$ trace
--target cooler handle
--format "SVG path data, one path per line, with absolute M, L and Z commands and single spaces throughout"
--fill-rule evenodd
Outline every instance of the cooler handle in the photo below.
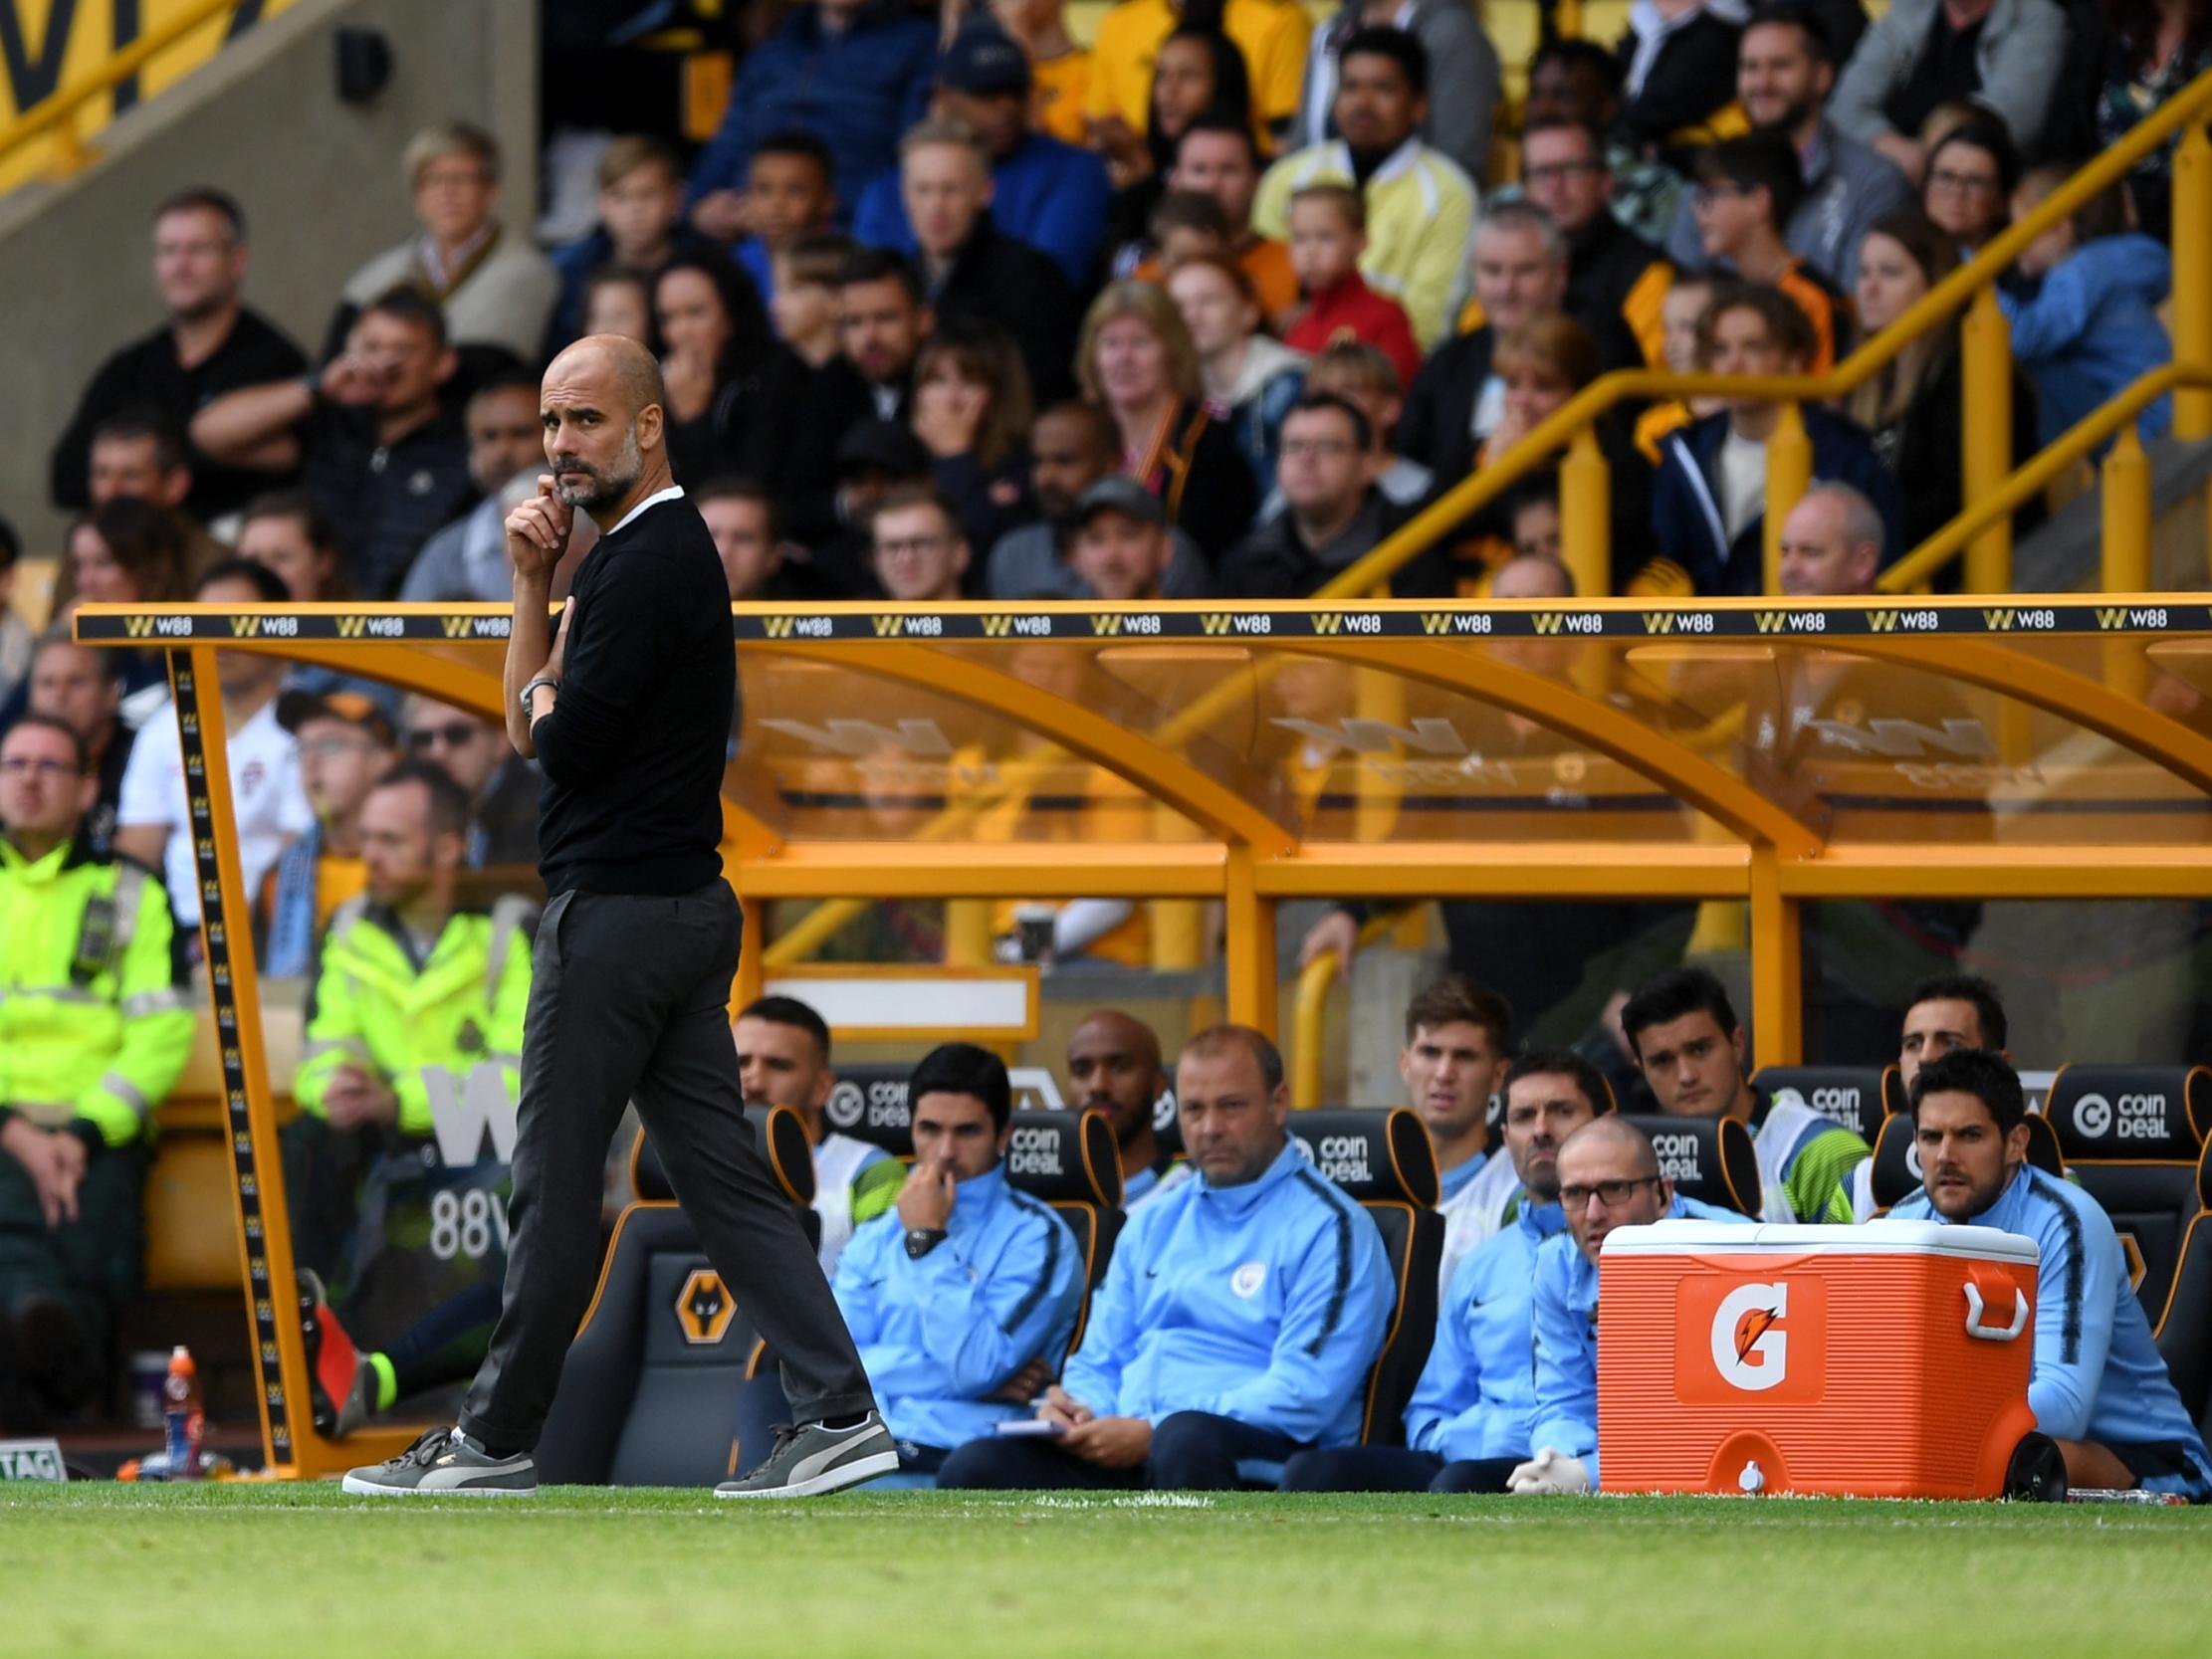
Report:
M 1974 1278 L 1969 1278 L 1963 1283 L 1968 1309 L 1965 1325 L 1966 1333 L 1974 1339 L 2007 1344 L 2018 1339 L 2026 1329 L 2030 1315 L 2029 1299 L 2014 1285 L 2007 1284 L 2015 1304 L 2010 1328 L 1983 1323 L 1985 1304 L 1981 1288 Z

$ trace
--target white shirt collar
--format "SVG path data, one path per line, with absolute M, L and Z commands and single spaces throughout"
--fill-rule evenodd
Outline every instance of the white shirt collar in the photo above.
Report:
M 602 532 L 603 535 L 613 535 L 648 510 L 665 502 L 683 499 L 685 493 L 681 486 L 673 485 L 649 497 L 637 505 L 614 525 Z

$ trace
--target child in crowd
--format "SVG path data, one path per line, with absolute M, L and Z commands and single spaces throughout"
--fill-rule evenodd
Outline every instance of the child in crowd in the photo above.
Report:
M 1139 253 L 1140 259 L 1117 259 L 1117 268 L 1126 266 L 1129 274 L 1139 280 L 1160 283 L 1180 265 L 1194 258 L 1232 257 L 1233 229 L 1221 204 L 1213 194 L 1175 190 L 1164 195 L 1148 220 L 1149 252 L 1134 246 L 1124 253 Z
M 1699 320 L 1714 296 L 1716 279 L 1710 271 L 1678 273 L 1660 307 L 1664 366 L 1672 373 L 1693 373 L 1701 367 L 1698 352 Z M 1656 402 L 1638 418 L 1633 436 L 1637 447 L 1652 465 L 1659 465 L 1660 441 L 1670 432 L 1721 408 L 1724 401 L 1713 396 Z
M 1341 339 L 1354 339 L 1376 346 L 1389 357 L 1404 383 L 1411 383 L 1423 359 L 1403 306 L 1367 286 L 1357 265 L 1367 246 L 1365 201 L 1360 191 L 1336 181 L 1303 186 L 1293 193 L 1288 212 L 1291 259 L 1307 302 L 1283 336 L 1285 345 L 1315 355 Z
M 820 368 L 839 352 L 836 278 L 853 247 L 849 240 L 833 233 L 819 232 L 799 236 L 777 251 L 773 260 L 774 290 L 770 308 L 777 335 L 811 368 Z
M 657 352 L 652 313 L 651 280 L 638 272 L 610 267 L 597 272 L 583 285 L 579 333 L 586 335 L 607 333 L 625 336 Z
M 2019 271 L 2042 282 L 2033 299 L 2023 301 L 2000 289 L 1998 299 L 2011 325 L 2013 356 L 2031 377 L 2038 395 L 2040 441 L 2047 446 L 2133 381 L 2171 359 L 2170 341 L 2155 310 L 2171 288 L 2168 250 L 2149 238 L 2126 228 L 2124 202 L 2118 190 L 2105 190 L 2028 244 L 2018 259 Z M 2015 220 L 2031 212 L 2071 175 L 2065 166 L 2044 166 L 2029 171 L 2012 197 Z M 2171 419 L 2170 398 L 2162 397 L 2138 416 L 2138 434 L 2146 440 L 2165 434 Z
M 1804 196 L 1802 162 L 1788 139 L 1773 133 L 1753 132 L 1698 150 L 1693 167 L 1692 210 L 1706 259 L 1730 267 L 1744 282 L 1776 288 L 1803 311 L 1813 328 L 1815 346 L 1807 372 L 1824 374 L 1835 364 L 1838 342 L 1849 333 L 1849 302 L 1820 273 L 1789 248 L 1783 232 Z
M 753 280 L 764 301 L 773 301 L 774 294 L 774 256 L 801 236 L 830 229 L 835 213 L 834 164 L 826 143 L 810 132 L 793 130 L 770 135 L 755 152 L 749 165 L 745 197 L 748 233 L 730 251 Z

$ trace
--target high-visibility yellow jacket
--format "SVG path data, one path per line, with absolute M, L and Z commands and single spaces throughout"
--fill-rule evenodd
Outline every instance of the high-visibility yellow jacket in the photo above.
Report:
M 349 1063 L 379 1075 L 397 1098 L 396 1128 L 405 1135 L 433 1134 L 429 1073 L 446 1071 L 456 1089 L 475 1066 L 488 1060 L 501 1066 L 511 1095 L 519 1092 L 520 1053 L 531 980 L 531 942 L 527 928 L 534 909 L 522 900 L 504 899 L 488 914 L 458 914 L 450 918 L 426 959 L 417 960 L 395 916 L 362 897 L 339 907 L 323 941 L 294 1095 L 303 1110 L 321 1116 L 332 1077 L 339 1066 Z
M 0 1108 L 20 1112 L 49 1129 L 88 1124 L 106 1146 L 123 1146 L 146 1135 L 151 1114 L 174 1085 L 190 1054 L 195 1022 L 173 951 L 173 929 L 167 895 L 157 876 L 129 860 L 94 855 L 71 843 L 32 861 L 0 837 Z

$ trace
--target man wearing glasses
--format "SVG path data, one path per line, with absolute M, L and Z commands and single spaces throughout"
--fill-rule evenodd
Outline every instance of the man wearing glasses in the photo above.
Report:
M 1283 420 L 1275 480 L 1284 508 L 1227 554 L 1219 575 L 1220 592 L 1240 598 L 1303 598 L 1366 554 L 1411 516 L 1376 489 L 1375 436 L 1365 414 L 1346 399 L 1324 391 L 1304 393 Z
M 142 1250 L 141 1201 L 151 1112 L 175 1083 L 190 1050 L 195 1019 L 180 987 L 166 893 L 150 869 L 87 848 L 79 834 L 100 787 L 81 735 L 58 717 L 25 715 L 0 741 L 0 1419 L 19 1431 L 87 1400 L 100 1386 L 113 1313 L 134 1293 Z
M 409 754 L 445 770 L 472 800 L 472 813 L 467 845 L 467 862 L 471 869 L 536 863 L 539 777 L 532 763 L 508 748 L 499 726 L 467 710 L 417 697 L 408 700 L 407 725 Z
M 1624 329 L 1633 337 L 1647 365 L 1664 368 L 1661 305 L 1672 283 L 1672 270 L 1659 250 L 1628 229 L 1609 206 L 1615 181 L 1600 128 L 1581 120 L 1556 117 L 1527 125 L 1523 135 L 1521 181 L 1526 200 L 1549 215 L 1568 240 L 1568 277 L 1564 310 L 1591 331 L 1610 367 L 1632 366 L 1618 359 L 1618 339 Z
M 894 601 L 932 605 L 962 599 L 962 580 L 970 561 L 970 549 L 951 504 L 925 485 L 897 488 L 878 505 L 871 520 L 874 572 L 883 592 Z
M 1659 1169 L 1651 1141 L 1637 1127 L 1610 1116 L 1596 1119 L 1570 1135 L 1559 1148 L 1559 1196 L 1567 1231 L 1546 1240 L 1536 1251 L 1533 1294 L 1534 1383 L 1533 1456 L 1510 1473 L 1506 1488 L 1514 1494 L 1581 1494 L 1599 1489 L 1597 1368 L 1599 1260 L 1605 1238 L 1616 1228 L 1674 1218 L 1748 1223 L 1750 1218 L 1679 1196 Z

